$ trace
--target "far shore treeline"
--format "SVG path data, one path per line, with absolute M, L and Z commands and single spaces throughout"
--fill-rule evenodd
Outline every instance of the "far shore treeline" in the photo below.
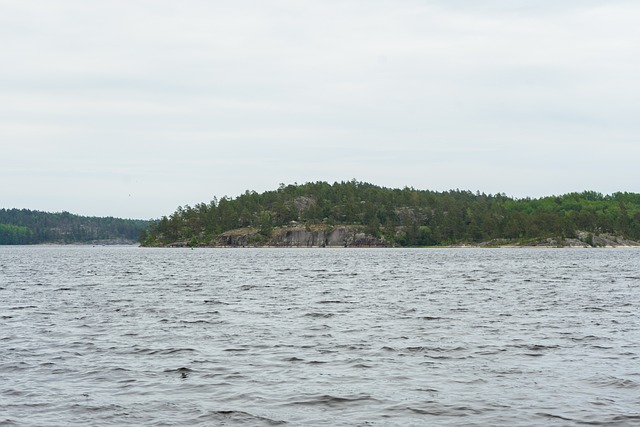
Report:
M 501 194 L 488 194 L 459 190 L 440 192 L 410 188 L 392 189 L 352 180 L 331 184 L 324 182 L 288 185 L 281 184 L 278 189 L 259 194 L 250 190 L 235 198 L 225 197 L 206 203 L 180 207 L 173 213 L 152 223 L 140 242 L 145 246 L 232 246 L 236 245 L 265 246 L 292 245 L 292 241 L 284 239 L 284 235 L 320 233 L 325 237 L 338 228 L 353 233 L 352 245 L 397 246 L 405 247 L 474 244 L 489 242 L 524 244 L 542 240 L 565 242 L 569 239 L 578 239 L 587 245 L 596 246 L 597 236 L 606 235 L 616 239 L 640 240 L 640 194 L 622 192 L 606 195 L 592 191 L 533 199 L 529 198 L 517 199 Z
M 75 215 L 68 212 L 51 213 L 26 209 L 0 209 L 0 245 L 52 244 L 131 244 L 139 241 L 141 234 L 145 235 L 149 225 L 149 221 L 106 217 L 91 217 Z

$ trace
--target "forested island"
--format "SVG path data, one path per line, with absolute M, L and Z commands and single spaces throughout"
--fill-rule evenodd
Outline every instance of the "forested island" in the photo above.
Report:
M 623 192 L 606 195 L 592 191 L 539 198 L 516 199 L 503 194 L 488 194 L 458 190 L 439 192 L 411 188 L 391 189 L 352 180 L 331 184 L 324 182 L 288 185 L 281 184 L 278 189 L 259 194 L 250 190 L 235 198 L 225 197 L 192 206 L 178 207 L 174 213 L 151 223 L 141 240 L 143 246 L 197 247 L 279 246 L 286 247 L 403 247 L 472 245 L 477 246 L 638 246 L 640 239 L 640 194 Z
M 90 217 L 75 215 L 68 212 L 53 213 L 24 209 L 0 209 L 0 245 L 53 244 L 134 244 L 139 242 L 141 235 L 146 236 L 145 230 L 149 227 L 149 221 L 106 217 Z

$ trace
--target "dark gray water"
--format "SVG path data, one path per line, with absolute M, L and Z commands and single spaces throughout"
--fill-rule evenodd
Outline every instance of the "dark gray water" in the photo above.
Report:
M 200 250 L 93 247 L 0 247 L 0 425 L 36 426 L 85 425 L 310 425 L 425 426 L 640 425 L 640 250 L 536 249 L 351 250 L 347 249 L 218 249 Z

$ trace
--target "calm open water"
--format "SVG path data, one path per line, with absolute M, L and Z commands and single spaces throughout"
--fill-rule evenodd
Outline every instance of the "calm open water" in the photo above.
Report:
M 129 247 L 0 247 L 0 425 L 18 426 L 155 425 L 424 426 L 640 425 L 640 249 L 608 249 L 150 249 Z

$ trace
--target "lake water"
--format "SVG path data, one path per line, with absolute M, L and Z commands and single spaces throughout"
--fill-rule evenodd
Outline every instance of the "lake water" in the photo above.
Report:
M 640 425 L 640 249 L 146 249 L 133 247 L 0 247 L 0 426 L 172 425 L 425 426 Z

